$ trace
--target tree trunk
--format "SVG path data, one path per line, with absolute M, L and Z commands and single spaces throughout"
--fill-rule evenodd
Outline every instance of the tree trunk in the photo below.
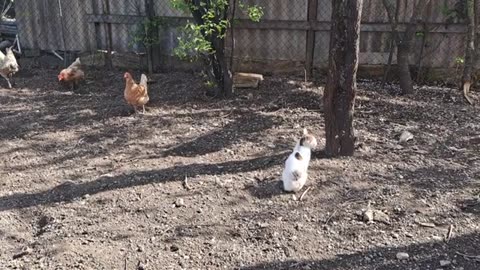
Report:
M 207 35 L 206 33 L 202 33 L 207 41 L 209 40 L 215 53 L 209 55 L 207 61 L 207 72 L 211 78 L 212 76 L 217 84 L 216 91 L 211 95 L 230 97 L 233 93 L 233 77 L 225 56 L 225 38 L 219 38 L 220 33 L 214 31 L 214 33 Z M 194 19 L 196 24 L 200 25 L 204 24 L 203 16 L 205 16 L 207 11 L 213 7 L 209 1 L 205 2 L 198 0 L 193 1 L 195 7 L 190 10 Z M 215 12 L 219 20 L 224 20 L 228 19 L 229 5 L 226 5 L 224 10 L 218 10 Z
M 472 74 L 474 66 L 475 54 L 475 23 L 474 0 L 467 0 L 467 15 L 468 25 L 467 30 L 466 43 L 464 67 L 462 78 L 462 85 L 463 95 L 466 100 L 471 104 L 473 104 L 472 100 L 470 99 L 468 95 L 472 81 Z
M 361 17 L 361 11 L 364 0 L 332 0 L 332 25 L 330 38 L 329 71 L 324 95 L 325 117 L 326 145 L 325 151 L 328 156 L 351 156 L 354 152 L 354 132 L 353 123 L 354 107 L 356 91 L 356 76 L 358 65 L 359 44 Z
M 397 59 L 399 78 L 399 82 L 401 90 L 403 95 L 412 94 L 413 92 L 413 84 L 409 67 L 409 58 L 411 47 L 411 41 L 401 41 L 403 42 L 397 45 Z
M 403 94 L 409 94 L 413 93 L 413 83 L 409 67 L 409 58 L 413 45 L 417 26 L 419 19 L 430 0 L 418 0 L 417 4 L 415 5 L 414 10 L 403 36 L 399 34 L 396 30 L 395 37 L 397 48 L 397 61 L 399 76 L 400 85 Z M 393 5 L 388 0 L 384 0 L 383 2 L 390 20 L 390 22 L 393 17 L 394 12 Z M 391 28 L 395 30 L 396 26 L 397 22 L 395 21 Z M 398 5 L 396 8 L 399 9 Z
M 215 59 L 216 63 L 214 64 L 218 66 L 215 70 L 219 71 L 217 75 L 216 73 L 218 88 L 222 94 L 226 97 L 231 97 L 233 94 L 233 81 L 231 72 L 229 66 L 225 57 L 225 39 L 214 38 L 213 44 L 215 51 Z

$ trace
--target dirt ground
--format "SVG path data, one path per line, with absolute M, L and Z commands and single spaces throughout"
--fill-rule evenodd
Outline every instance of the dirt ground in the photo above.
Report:
M 394 86 L 380 88 L 377 82 L 359 81 L 355 121 L 358 149 L 353 158 L 328 159 L 322 152 L 324 141 L 321 81 L 318 86 L 302 83 L 301 78 L 267 77 L 258 89 L 239 90 L 233 100 L 211 100 L 204 96 L 200 77 L 190 73 L 156 74 L 150 87 L 151 102 L 145 115 L 131 115 L 131 109 L 124 104 L 122 72 L 90 71 L 87 83 L 77 92 L 62 89 L 56 81 L 57 70 L 30 70 L 16 76 L 16 90 L 0 89 L 0 269 L 283 269 L 480 269 L 480 246 L 480 111 L 478 107 L 467 106 L 456 90 L 438 87 L 421 87 L 413 97 L 399 97 Z M 312 160 L 307 185 L 310 189 L 300 201 L 301 192 L 295 195 L 282 192 L 279 180 L 284 161 L 293 147 L 302 127 L 310 128 L 320 142 Z M 377 222 L 365 222 L 360 217 L 370 201 Z M 413 139 L 403 144 L 398 143 L 399 135 L 406 130 L 413 134 Z M 397 259 L 401 252 L 409 254 L 407 259 Z

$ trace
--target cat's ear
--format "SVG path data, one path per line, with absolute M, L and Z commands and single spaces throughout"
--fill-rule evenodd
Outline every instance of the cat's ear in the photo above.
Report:
M 304 136 L 308 134 L 308 131 L 305 127 L 303 130 L 303 134 Z

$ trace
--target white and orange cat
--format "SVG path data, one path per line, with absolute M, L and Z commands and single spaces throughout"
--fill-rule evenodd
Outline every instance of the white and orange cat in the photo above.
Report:
M 305 184 L 307 180 L 308 174 L 308 168 L 311 157 L 311 150 L 317 146 L 317 141 L 315 137 L 309 133 L 307 129 L 303 129 L 303 134 L 285 163 L 285 168 L 282 175 L 283 187 L 285 191 L 296 192 L 300 190 Z

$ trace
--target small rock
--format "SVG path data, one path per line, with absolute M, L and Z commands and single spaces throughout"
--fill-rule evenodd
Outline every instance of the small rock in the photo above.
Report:
M 270 225 L 267 223 L 258 223 L 258 226 L 261 228 L 266 228 Z
M 443 267 L 447 266 L 451 264 L 451 261 L 445 260 L 440 260 L 440 266 Z
M 374 219 L 374 214 L 373 210 L 369 209 L 365 211 L 363 211 L 363 221 L 366 221 L 368 223 L 372 223 Z
M 376 221 L 381 222 L 386 224 L 390 224 L 390 220 L 389 216 L 385 213 L 381 211 L 377 210 L 374 210 L 373 213 L 373 220 Z
M 137 251 L 140 252 L 144 252 L 144 247 L 142 245 L 138 245 L 137 247 Z
M 413 134 L 408 131 L 403 131 L 401 135 L 400 134 L 399 143 L 401 143 L 406 142 L 414 138 Z
M 173 246 L 170 246 L 170 251 L 175 252 L 179 250 L 179 247 L 175 245 L 171 245 Z
M 405 260 L 409 258 L 409 254 L 404 252 L 399 252 L 396 254 L 396 258 L 399 260 Z
M 175 206 L 178 207 L 180 207 L 185 206 L 184 199 L 182 198 L 178 198 L 175 202 Z
M 91 196 L 89 194 L 85 194 L 84 196 L 83 194 L 83 199 L 87 199 Z
M 406 234 L 405 232 L 405 236 L 411 238 L 413 238 L 413 234 L 407 232 Z
M 146 270 L 146 265 L 144 263 L 140 262 L 138 262 L 137 269 L 138 270 Z
M 399 234 L 395 233 L 392 233 L 392 237 L 396 239 L 400 238 L 399 237 Z

